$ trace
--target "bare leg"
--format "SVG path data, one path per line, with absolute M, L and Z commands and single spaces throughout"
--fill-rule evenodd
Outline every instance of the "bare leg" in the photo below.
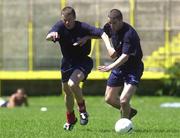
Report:
M 120 102 L 122 113 L 122 117 L 125 118 L 129 118 L 130 111 L 131 109 L 130 104 L 130 100 L 132 96 L 135 92 L 137 88 L 135 85 L 127 84 L 125 83 L 123 90 L 120 97 Z
M 74 93 L 75 98 L 77 102 L 78 103 L 82 103 L 84 101 L 83 98 L 82 90 L 79 85 L 80 81 L 82 81 L 84 79 L 84 75 L 83 72 L 77 69 L 77 70 L 74 71 L 71 76 L 68 82 L 68 85 L 73 93 Z
M 69 113 L 73 112 L 74 104 L 74 98 L 73 94 L 70 89 L 67 83 L 62 83 L 63 91 L 65 92 L 64 99 L 67 112 L 71 112 Z
M 67 83 L 62 83 L 62 86 L 65 93 L 64 98 L 66 109 L 66 123 L 64 125 L 64 129 L 67 130 L 71 130 L 69 129 L 73 128 L 73 124 L 75 124 L 77 120 L 75 116 L 74 109 L 74 98 L 73 94 L 70 89 Z
M 88 121 L 88 114 L 86 110 L 86 107 L 85 102 L 83 98 L 82 90 L 79 85 L 80 81 L 82 81 L 84 79 L 84 75 L 83 72 L 77 69 L 77 70 L 74 71 L 71 76 L 68 82 L 68 84 L 71 90 L 74 94 L 76 101 L 78 105 L 78 109 L 80 114 L 80 124 L 83 125 L 87 125 Z
M 123 87 L 113 87 L 107 86 L 106 88 L 105 97 L 105 101 L 109 104 L 117 109 L 121 110 L 120 109 L 120 104 L 119 93 L 122 88 Z

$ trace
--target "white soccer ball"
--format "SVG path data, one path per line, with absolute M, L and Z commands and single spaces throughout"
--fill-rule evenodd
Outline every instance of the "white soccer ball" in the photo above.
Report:
M 47 111 L 47 107 L 41 107 L 40 110 L 44 112 Z
M 115 131 L 118 133 L 125 134 L 123 133 L 128 133 L 132 132 L 133 128 L 133 126 L 132 121 L 126 118 L 122 118 L 118 120 L 115 125 Z

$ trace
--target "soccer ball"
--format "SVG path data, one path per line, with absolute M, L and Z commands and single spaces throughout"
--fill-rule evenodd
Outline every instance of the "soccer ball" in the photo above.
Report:
M 133 128 L 133 126 L 132 121 L 126 118 L 122 118 L 118 120 L 115 125 L 115 131 L 118 133 L 125 134 L 123 133 L 128 133 L 132 132 Z

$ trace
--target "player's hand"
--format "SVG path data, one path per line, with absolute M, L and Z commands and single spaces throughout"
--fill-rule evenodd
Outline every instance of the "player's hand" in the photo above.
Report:
M 108 66 L 98 66 L 98 70 L 102 72 L 107 72 L 111 70 L 112 69 Z
M 86 36 L 82 38 L 73 44 L 73 46 L 79 46 L 77 45 L 82 46 L 90 39 L 89 36 Z
M 58 32 L 52 32 L 48 34 L 46 38 L 46 40 L 50 40 L 55 42 L 58 38 L 59 40 L 59 37 Z

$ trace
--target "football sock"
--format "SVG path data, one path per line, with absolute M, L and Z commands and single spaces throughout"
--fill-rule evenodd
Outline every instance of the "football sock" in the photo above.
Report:
M 66 116 L 67 122 L 71 124 L 75 122 L 76 118 L 74 112 L 75 111 L 71 112 L 66 112 Z
M 86 110 L 85 101 L 83 99 L 83 102 L 79 103 L 78 102 L 79 111 L 80 113 L 85 112 L 86 112 Z

